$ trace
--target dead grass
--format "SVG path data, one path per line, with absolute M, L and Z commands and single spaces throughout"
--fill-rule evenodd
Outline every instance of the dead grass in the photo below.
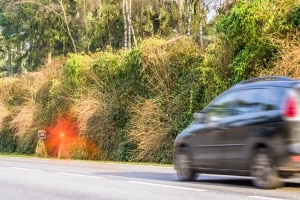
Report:
M 170 94 L 176 84 L 176 78 L 178 69 L 182 69 L 186 67 L 191 67 L 188 58 L 197 58 L 201 57 L 201 50 L 197 44 L 190 38 L 186 37 L 177 37 L 167 41 L 154 38 L 151 38 L 145 41 L 142 45 L 142 67 L 141 72 L 143 76 L 144 80 L 147 84 L 148 88 L 155 93 L 163 91 L 165 95 L 166 94 Z M 185 59 L 179 59 L 177 58 L 187 58 Z
M 275 63 L 275 67 L 270 69 L 265 69 L 260 72 L 259 71 L 259 76 L 274 75 L 283 76 L 287 76 L 300 79 L 300 41 L 295 38 L 289 38 L 280 42 L 281 46 L 282 52 L 278 57 L 279 57 L 277 62 Z M 298 34 L 299 38 L 300 34 Z
M 22 80 L 24 84 L 24 88 L 27 88 L 28 91 L 30 91 L 31 95 L 34 96 L 37 90 L 45 83 L 51 80 L 60 80 L 62 77 L 62 72 L 63 62 L 57 59 L 53 61 L 52 60 L 51 64 L 46 65 L 41 71 L 29 73 L 26 76 L 22 77 Z
M 18 89 L 18 91 L 25 91 L 28 95 L 27 99 L 28 98 L 35 98 L 36 93 L 44 83 L 48 82 L 50 80 L 56 80 L 61 78 L 61 71 L 62 66 L 63 66 L 61 61 L 57 60 L 58 61 L 53 61 L 52 65 L 46 65 L 43 69 L 43 70 L 36 72 L 28 73 L 24 75 L 16 77 L 5 78 L 1 80 L 0 85 L 0 99 L 13 99 L 15 98 L 11 95 L 14 95 L 13 90 Z
M 15 130 L 15 135 L 21 137 L 23 137 L 28 131 L 34 123 L 34 120 L 37 109 L 34 99 L 29 99 L 25 104 L 14 108 L 13 113 L 15 113 L 15 115 L 13 119 L 10 123 L 10 128 Z
M 0 101 L 0 130 L 1 130 L 3 125 L 3 121 L 9 114 L 9 112 L 5 105 Z
M 130 131 L 129 134 L 132 139 L 137 142 L 137 154 L 136 161 L 156 161 L 158 153 L 162 147 L 167 141 L 167 135 L 168 131 L 165 125 L 162 121 L 163 117 L 163 113 L 160 110 L 157 100 L 153 99 L 147 99 L 133 107 L 133 115 L 131 121 L 133 127 Z
M 32 125 L 33 125 L 35 116 L 37 112 L 37 107 L 35 101 L 36 92 L 38 91 L 43 84 L 51 80 L 59 78 L 60 73 L 62 65 L 62 61 L 55 60 L 51 65 L 47 66 L 42 70 L 38 72 L 30 73 L 17 77 L 6 78 L 1 80 L 0 91 L 0 98 L 2 101 L 6 100 L 15 105 L 14 100 L 16 97 L 21 98 L 25 101 L 20 106 L 14 106 L 10 108 L 13 118 L 9 125 L 15 132 L 16 136 L 20 137 L 24 136 Z M 3 118 L 8 115 L 8 111 L 4 104 L 0 102 L 0 120 L 2 121 Z M 27 94 L 24 96 L 22 95 Z
M 85 98 L 77 100 L 75 100 L 75 104 L 74 105 L 71 109 L 75 116 L 77 120 L 79 132 L 80 135 L 85 135 L 85 134 L 88 129 L 89 122 L 91 118 L 95 115 L 96 112 L 99 112 L 99 109 L 103 109 L 104 105 L 100 100 L 88 95 Z
M 149 88 L 155 92 L 163 90 L 166 94 L 170 93 L 171 89 L 172 89 L 173 83 L 171 76 L 171 70 L 169 58 L 169 54 L 162 46 L 158 46 L 158 47 L 151 49 L 152 50 L 145 49 L 143 59 L 144 57 L 142 72 L 144 74 L 145 80 L 148 80 Z
M 68 158 L 75 159 L 93 160 L 98 159 L 100 158 L 101 152 L 100 148 L 91 141 L 78 137 L 80 138 L 77 138 L 73 141 L 70 144 L 69 149 Z

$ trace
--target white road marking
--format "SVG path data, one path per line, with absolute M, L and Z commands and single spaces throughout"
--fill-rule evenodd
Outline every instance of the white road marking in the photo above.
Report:
M 283 200 L 285 199 L 275 198 L 268 197 L 258 196 L 248 196 L 248 198 L 252 198 L 266 200 Z
M 9 167 L 12 169 L 24 170 L 31 171 L 42 172 L 42 170 L 36 169 L 27 168 L 13 167 Z
M 67 175 L 74 176 L 83 177 L 90 178 L 103 179 L 103 177 L 96 176 L 84 175 L 71 173 L 57 172 L 57 174 Z
M 173 186 L 169 185 L 157 184 L 145 182 L 132 181 L 128 181 L 126 182 L 137 184 L 147 185 L 154 186 L 163 187 L 175 189 L 189 190 L 193 191 L 202 192 L 208 191 L 207 190 L 192 188 L 185 187 Z

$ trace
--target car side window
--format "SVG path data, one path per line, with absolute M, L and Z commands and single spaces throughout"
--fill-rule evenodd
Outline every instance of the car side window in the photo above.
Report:
M 270 88 L 269 104 L 270 103 L 272 107 L 271 107 L 272 109 L 270 110 L 280 110 L 281 104 L 283 99 L 284 93 L 284 88 L 280 87 L 274 87 Z
M 238 96 L 237 99 L 236 104 L 236 108 L 239 112 L 239 114 L 245 114 L 253 111 L 257 105 L 256 104 L 254 100 L 256 95 L 256 91 L 252 89 L 245 89 L 240 91 Z
M 283 94 L 283 89 L 279 87 L 270 87 L 268 88 L 252 88 L 240 90 L 232 91 L 234 92 L 227 93 L 221 96 L 205 109 L 205 111 L 210 119 L 215 120 L 220 119 L 226 117 L 247 114 L 253 112 L 257 112 L 273 110 L 279 110 L 280 108 L 281 101 Z
M 235 106 L 237 93 L 235 92 L 230 92 L 232 93 L 227 93 L 221 96 L 208 107 L 205 111 L 210 118 L 210 119 L 214 119 L 213 120 L 222 118 L 234 115 L 236 115 L 234 108 Z
M 246 89 L 240 92 L 237 98 L 236 106 L 239 111 L 239 114 L 245 114 L 253 112 L 257 112 L 275 110 L 279 110 L 280 108 L 281 101 L 283 94 L 283 89 L 279 87 L 270 87 L 266 88 L 254 88 Z
M 254 88 L 256 89 L 250 88 L 252 89 L 246 89 L 242 91 L 241 92 L 239 96 L 238 102 L 237 104 L 240 110 L 241 110 L 241 114 L 245 114 L 253 112 L 257 112 L 262 110 L 264 106 L 260 101 L 262 94 L 263 92 L 264 94 L 264 89 L 260 88 Z
M 283 92 L 284 92 L 283 88 L 279 87 L 268 87 L 270 88 L 265 88 L 261 90 L 260 91 L 259 98 L 257 98 L 257 102 L 260 106 L 260 110 L 257 111 L 264 111 L 279 110 L 280 108 L 281 101 L 283 96 Z

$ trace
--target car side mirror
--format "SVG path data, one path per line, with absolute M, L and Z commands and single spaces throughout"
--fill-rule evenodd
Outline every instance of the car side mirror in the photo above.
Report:
M 194 121 L 199 122 L 205 122 L 206 118 L 206 114 L 202 112 L 198 113 L 194 113 L 193 116 Z

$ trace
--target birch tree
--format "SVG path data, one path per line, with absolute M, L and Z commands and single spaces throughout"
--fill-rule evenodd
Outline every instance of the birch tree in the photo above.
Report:
M 69 22 L 65 8 L 65 7 L 62 0 L 58 0 L 58 2 L 59 2 L 62 13 L 62 15 L 60 14 L 58 14 L 63 21 L 64 21 L 67 31 L 67 33 L 72 43 L 73 47 L 74 53 L 77 53 L 77 48 L 72 34 L 70 30 L 69 23 Z M 56 11 L 55 13 L 57 13 Z
M 188 12 L 188 16 L 187 31 L 187 35 L 190 36 L 191 34 L 191 29 L 192 21 L 193 11 L 192 13 L 193 9 L 192 11 L 193 4 L 193 0 L 188 0 L 187 2 L 188 6 L 187 4 L 188 10 L 187 8 Z
M 122 7 L 123 16 L 124 26 L 124 47 L 126 50 L 132 48 L 132 39 L 134 42 L 135 46 L 137 45 L 134 29 L 132 25 L 132 0 L 123 0 Z
M 220 0 L 198 0 L 199 19 L 199 38 L 200 46 L 203 47 L 204 45 L 204 33 L 203 29 L 205 23 L 206 25 L 206 19 L 207 15 L 212 9 Z
M 178 21 L 178 25 L 179 33 L 182 34 L 183 28 L 183 9 L 184 11 L 183 4 L 183 0 L 179 0 L 177 1 L 178 3 L 178 8 L 179 12 Z
M 127 6 L 125 5 L 127 5 L 127 1 L 125 0 L 123 0 L 122 5 L 123 18 L 124 24 L 124 46 L 125 50 L 128 50 L 128 30 L 127 17 L 126 10 Z

